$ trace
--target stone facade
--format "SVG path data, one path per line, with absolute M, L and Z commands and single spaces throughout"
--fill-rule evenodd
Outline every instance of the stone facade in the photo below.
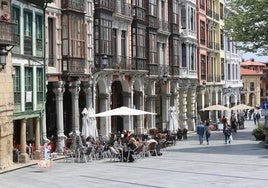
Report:
M 8 57 L 7 58 L 7 64 L 4 69 L 0 72 L 0 86 L 1 84 L 0 91 L 0 169 L 3 169 L 11 165 L 13 160 L 12 161 L 13 154 L 12 156 L 13 142 L 13 110 L 14 106 L 13 99 L 13 87 L 12 72 L 10 60 L 10 56 Z

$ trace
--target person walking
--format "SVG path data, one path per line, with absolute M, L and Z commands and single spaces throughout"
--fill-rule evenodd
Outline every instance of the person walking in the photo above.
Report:
M 224 130 L 225 142 L 226 145 L 228 141 L 229 145 L 231 143 L 232 129 L 230 125 L 228 124 L 227 124 Z
M 205 128 L 202 121 L 200 121 L 199 125 L 197 127 L 197 133 L 199 136 L 199 140 L 200 144 L 203 144 L 205 129 Z
M 206 122 L 205 132 L 207 144 L 208 146 L 210 141 L 211 135 L 211 127 L 209 122 Z

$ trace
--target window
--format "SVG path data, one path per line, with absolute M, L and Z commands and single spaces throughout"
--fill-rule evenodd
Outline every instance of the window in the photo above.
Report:
M 179 66 L 180 59 L 180 55 L 179 57 L 180 54 L 179 51 L 180 47 L 180 43 L 179 40 L 175 39 L 173 39 L 173 65 L 175 66 Z
M 179 8 L 178 1 L 173 1 L 173 23 L 179 25 Z
M 224 33 L 222 29 L 220 31 L 220 42 L 221 50 L 224 50 Z
M 133 51 L 133 57 L 141 58 L 145 58 L 145 29 L 143 28 L 134 28 L 132 29 L 132 33 L 133 41 L 132 39 Z
M 223 19 L 224 15 L 224 7 L 222 3 L 220 3 L 220 19 Z
M 33 72 L 32 68 L 30 68 L 26 67 L 25 70 L 25 93 L 26 91 L 25 95 L 26 99 L 25 97 L 26 106 L 25 104 L 25 110 L 32 110 L 33 108 L 33 97 L 32 99 L 33 93 L 32 94 L 33 90 Z
M 184 5 L 181 9 L 181 27 L 182 29 L 186 29 L 186 11 Z
M 187 56 L 186 49 L 186 44 L 183 43 L 182 46 L 182 67 L 187 67 L 187 61 L 186 54 Z
M 254 84 L 254 82 L 250 82 L 250 91 L 255 91 Z
M 43 73 L 43 69 L 41 68 L 37 68 L 36 72 L 36 76 L 37 82 L 36 80 L 37 86 L 36 90 L 37 92 L 37 102 L 40 104 L 44 103 L 43 102 L 43 96 L 44 84 Z
M 205 76 L 206 74 L 206 56 L 205 55 L 201 55 L 201 76 Z
M 117 29 L 112 29 L 112 53 L 115 58 L 117 55 Z
M 195 13 L 195 9 L 192 7 L 188 7 L 189 15 L 189 28 L 191 31 L 195 31 L 195 22 L 196 18 Z
M 156 0 L 149 0 L 149 15 L 157 17 L 157 4 Z
M 54 60 L 55 62 L 55 53 L 54 44 L 55 40 L 54 31 L 54 19 L 52 18 L 48 18 L 48 56 L 49 54 L 48 61 L 49 59 L 48 64 L 48 66 L 53 66 L 55 65 Z
M 205 41 L 206 36 L 205 32 L 206 34 L 205 29 L 205 22 L 204 21 L 200 21 L 200 43 L 203 45 L 205 45 L 206 39 Z
M 200 0 L 200 9 L 201 9 L 205 10 L 205 6 L 204 1 L 206 0 Z
M 20 75 L 21 77 L 20 67 L 16 66 L 13 68 L 15 69 L 15 73 L 13 79 L 14 77 L 13 81 L 14 97 L 14 101 L 15 111 L 16 111 L 20 110 L 21 98 L 21 88 Z
M 157 62 L 157 39 L 156 34 L 154 34 L 150 33 L 149 36 L 149 57 L 150 55 L 149 59 L 149 63 L 152 64 L 156 64 Z
M 122 31 L 121 36 L 121 55 L 124 57 L 126 57 L 126 31 Z
M 42 39 L 42 16 L 40 15 L 36 15 L 36 38 L 38 39 Z
M 18 24 L 16 25 L 15 34 L 19 35 L 20 33 L 20 9 L 16 7 L 12 7 L 12 22 Z
M 24 36 L 31 37 L 32 37 L 32 13 L 25 11 L 24 14 Z

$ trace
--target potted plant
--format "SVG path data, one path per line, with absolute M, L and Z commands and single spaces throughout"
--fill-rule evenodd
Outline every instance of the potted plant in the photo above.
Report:
M 265 132 L 263 124 L 258 124 L 258 127 L 254 129 L 253 128 L 252 135 L 255 136 L 256 140 L 259 140 L 264 141 L 265 139 Z

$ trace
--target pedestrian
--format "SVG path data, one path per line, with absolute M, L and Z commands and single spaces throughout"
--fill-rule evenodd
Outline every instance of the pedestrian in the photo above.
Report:
M 228 141 L 229 145 L 231 143 L 232 129 L 230 125 L 228 124 L 227 124 L 225 129 L 224 129 L 225 143 L 226 145 Z
M 256 118 L 257 123 L 259 126 L 260 115 L 259 111 L 258 113 L 257 111 Z
M 200 144 L 203 144 L 204 137 L 205 129 L 204 125 L 202 121 L 200 121 L 199 125 L 197 127 L 197 133 L 199 136 L 199 140 Z
M 256 117 L 256 113 L 254 111 L 253 115 L 254 125 L 256 125 L 257 118 Z
M 208 146 L 210 141 L 211 135 L 211 127 L 209 122 L 206 122 L 205 132 L 207 144 Z

